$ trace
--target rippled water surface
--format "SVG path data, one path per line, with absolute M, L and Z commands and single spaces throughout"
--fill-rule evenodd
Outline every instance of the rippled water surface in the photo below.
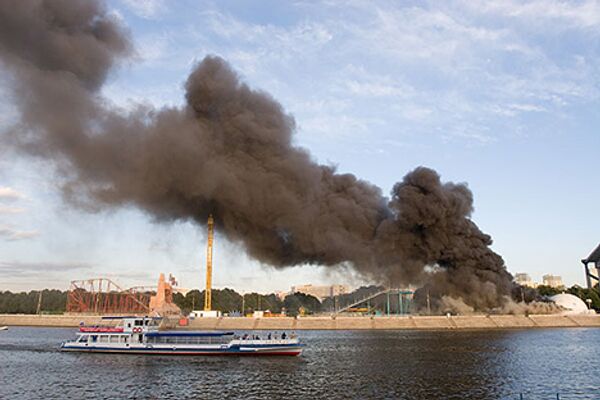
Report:
M 288 358 L 189 357 L 62 353 L 57 350 L 60 342 L 74 335 L 74 329 L 16 328 L 0 332 L 0 399 L 74 398 L 89 399 L 101 398 L 210 399 L 312 398 L 343 399 L 394 398 L 407 399 L 481 399 L 518 398 L 521 391 L 526 399 L 556 399 L 556 392 L 561 393 L 561 399 L 600 399 L 600 329 L 566 329 L 444 332 L 414 331 L 317 331 L 299 332 L 307 346 L 302 357 Z

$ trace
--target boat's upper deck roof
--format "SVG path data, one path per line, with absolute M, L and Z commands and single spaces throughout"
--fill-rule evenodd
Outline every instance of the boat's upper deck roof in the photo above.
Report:
M 146 336 L 153 337 L 183 337 L 190 336 L 211 337 L 230 336 L 234 334 L 234 332 L 223 332 L 219 331 L 215 332 L 209 332 L 187 331 L 164 331 L 160 332 L 150 332 L 146 333 Z

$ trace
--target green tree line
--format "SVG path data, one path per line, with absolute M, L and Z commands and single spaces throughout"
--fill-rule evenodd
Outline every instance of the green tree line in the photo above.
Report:
M 283 301 L 273 294 L 264 295 L 256 293 L 248 293 L 243 296 L 231 289 L 212 289 L 212 308 L 223 313 L 234 313 L 245 314 L 260 310 L 268 310 L 274 313 L 280 313 L 285 309 L 288 315 L 297 316 L 302 307 L 307 314 L 320 312 L 322 307 L 320 301 L 313 296 L 297 293 L 287 296 Z M 0 313 L 13 314 L 36 314 L 38 310 L 38 303 L 40 299 L 40 291 L 20 292 L 15 293 L 3 290 L 0 294 Z M 52 290 L 42 290 L 41 295 L 40 312 L 45 313 L 61 313 L 66 310 L 67 296 L 68 291 Z M 202 310 L 204 305 L 204 291 L 193 290 L 184 295 L 176 292 L 173 297 L 174 302 L 179 306 L 184 314 L 188 314 L 191 310 Z
M 21 292 L 15 293 L 8 291 L 0 292 L 0 313 L 8 313 L 12 314 L 16 313 L 31 314 L 37 313 L 38 307 L 38 303 L 40 299 L 40 291 Z M 66 310 L 67 292 L 53 289 L 51 290 L 46 289 L 41 291 L 41 298 L 40 311 L 47 313 L 61 313 Z
M 283 301 L 273 294 L 264 295 L 253 292 L 242 295 L 231 289 L 212 289 L 212 309 L 220 311 L 223 313 L 244 315 L 256 311 L 269 311 L 273 313 L 280 313 L 285 310 L 287 315 L 295 316 L 299 314 L 302 307 L 305 313 L 309 314 L 321 312 L 322 308 L 322 304 L 316 297 L 300 293 L 291 294 L 285 297 Z M 173 297 L 174 303 L 178 305 L 184 314 L 187 314 L 193 310 L 202 310 L 204 305 L 204 291 L 193 290 L 184 295 L 176 292 Z
M 268 310 L 274 313 L 282 313 L 285 309 L 286 315 L 297 316 L 303 309 L 305 314 L 312 314 L 322 312 L 331 312 L 375 292 L 382 289 L 377 286 L 367 286 L 358 289 L 352 293 L 338 296 L 334 299 L 326 298 L 321 302 L 316 297 L 300 293 L 290 294 L 282 300 L 273 294 L 265 295 L 253 292 L 242 295 L 231 289 L 212 289 L 212 308 L 223 313 L 243 315 L 259 310 Z M 515 299 L 529 301 L 564 292 L 575 295 L 585 301 L 589 299 L 591 307 L 600 313 L 600 297 L 597 285 L 594 289 L 587 289 L 575 285 L 567 289 L 559 289 L 546 286 L 539 286 L 535 289 L 521 288 L 518 293 L 513 294 Z M 14 314 L 18 313 L 29 314 L 37 314 L 40 297 L 40 291 L 21 292 L 0 291 L 0 313 Z M 67 292 L 53 289 L 46 289 L 41 291 L 41 298 L 40 311 L 44 313 L 61 313 L 66 310 Z M 187 315 L 190 311 L 203 309 L 204 303 L 204 291 L 193 290 L 184 295 L 176 292 L 173 297 L 174 302 L 180 307 L 183 313 Z M 371 302 L 371 307 L 383 310 L 385 300 L 383 296 Z

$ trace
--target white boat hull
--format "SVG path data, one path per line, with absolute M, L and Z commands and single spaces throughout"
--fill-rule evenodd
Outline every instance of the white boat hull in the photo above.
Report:
M 214 355 L 218 356 L 225 355 L 249 355 L 260 356 L 264 355 L 281 356 L 299 356 L 302 352 L 302 345 L 298 344 L 278 345 L 249 345 L 245 346 L 235 345 L 196 346 L 144 345 L 132 345 L 128 346 L 114 345 L 88 345 L 76 343 L 66 343 L 61 346 L 61 351 L 74 352 L 109 353 L 134 354 L 171 355 L 202 355 L 200 356 Z

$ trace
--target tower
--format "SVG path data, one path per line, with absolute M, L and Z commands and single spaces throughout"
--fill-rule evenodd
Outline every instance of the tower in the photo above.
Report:
M 214 221 L 211 213 L 208 218 L 207 228 L 208 228 L 207 258 L 206 261 L 206 285 L 205 296 L 204 311 L 210 311 L 212 307 L 212 299 L 211 295 L 212 281 L 212 259 L 213 245 L 214 225 Z

